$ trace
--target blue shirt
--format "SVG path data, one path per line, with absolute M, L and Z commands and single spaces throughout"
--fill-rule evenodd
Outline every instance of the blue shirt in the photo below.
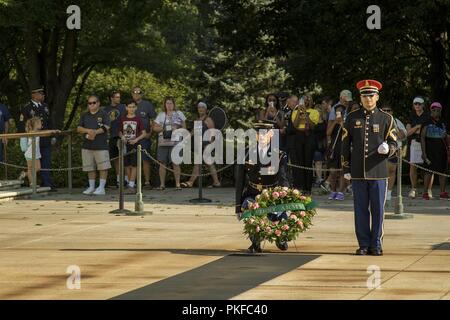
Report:
M 328 121 L 335 121 L 336 119 L 336 107 L 339 105 L 343 105 L 339 102 L 332 106 L 332 107 L 329 114 Z M 346 109 L 343 116 L 343 120 L 345 121 L 347 115 L 347 111 Z M 347 108 L 346 106 L 345 108 Z
M 144 100 L 141 100 L 141 102 L 137 104 L 137 108 L 136 115 L 140 117 L 144 125 L 144 128 L 147 133 L 150 132 L 150 121 L 151 119 L 155 119 L 157 115 L 154 107 L 153 104 L 148 101 Z
M 433 122 L 427 125 L 426 128 L 426 138 L 433 139 L 442 139 L 446 137 L 446 127 L 444 123 L 440 121 L 438 122 Z
M 0 133 L 4 133 L 5 129 L 5 123 L 8 122 L 11 118 L 10 112 L 6 106 L 2 104 L 0 104 Z

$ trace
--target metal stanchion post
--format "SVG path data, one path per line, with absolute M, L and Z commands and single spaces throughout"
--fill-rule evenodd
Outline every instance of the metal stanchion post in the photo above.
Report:
M 203 165 L 201 164 L 200 163 L 199 175 L 198 180 L 199 178 L 199 197 L 194 199 L 189 200 L 189 202 L 194 203 L 208 203 L 213 202 L 209 199 L 203 198 L 203 194 L 202 178 L 202 169 Z
M 32 190 L 34 196 L 37 192 L 37 181 L 36 162 L 36 137 L 33 136 L 32 139 Z
M 142 177 L 142 149 L 141 145 L 138 145 L 137 150 L 137 189 L 135 205 L 135 211 L 138 212 L 143 212 L 144 208 L 144 204 L 142 200 L 142 181 L 141 183 Z
M 397 177 L 397 200 L 395 204 L 394 213 L 395 214 L 386 215 L 385 218 L 388 219 L 406 219 L 411 218 L 414 216 L 412 214 L 404 213 L 403 209 L 404 209 L 402 198 L 402 158 L 401 149 L 398 150 Z
M 72 165 L 72 134 L 71 131 L 68 135 L 68 191 L 70 195 L 72 192 L 72 169 L 71 171 Z
M 151 212 L 145 212 L 144 209 L 144 203 L 142 199 L 142 146 L 138 144 L 137 149 L 137 189 L 135 201 L 135 211 L 127 214 L 128 215 L 140 215 L 151 214 Z
M 6 164 L 7 162 L 7 144 L 3 144 L 4 151 L 3 154 L 3 159 L 0 159 L 1 160 L 5 162 Z M 5 179 L 7 182 L 8 178 L 8 166 L 6 165 L 4 166 L 5 170 Z
M 114 210 L 109 212 L 109 213 L 116 214 L 127 214 L 131 212 L 132 211 L 124 209 L 124 177 L 125 173 L 124 166 L 124 143 L 120 138 L 117 143 L 117 144 L 119 151 L 119 209 Z

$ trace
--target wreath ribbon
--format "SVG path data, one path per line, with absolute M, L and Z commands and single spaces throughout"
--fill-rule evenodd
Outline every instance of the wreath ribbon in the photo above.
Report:
M 291 203 L 281 204 L 264 208 L 260 208 L 253 210 L 245 210 L 242 216 L 242 220 L 248 218 L 252 216 L 260 216 L 266 214 L 275 212 L 294 211 L 308 211 L 314 209 L 316 206 L 316 204 L 313 200 L 312 202 L 306 204 L 302 203 Z

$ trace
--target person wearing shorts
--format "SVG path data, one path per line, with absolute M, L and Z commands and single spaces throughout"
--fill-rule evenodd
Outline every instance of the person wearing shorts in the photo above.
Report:
M 136 115 L 137 105 L 134 101 L 129 101 L 126 107 L 127 111 L 127 115 L 123 117 L 119 121 L 119 136 L 126 144 L 127 153 L 135 151 L 141 140 L 144 139 L 146 135 L 146 131 L 144 130 L 144 126 L 140 117 Z M 125 165 L 129 179 L 128 188 L 134 191 L 137 172 L 137 153 L 135 152 L 127 155 L 124 160 Z
M 153 129 L 158 135 L 158 140 L 157 159 L 160 164 L 159 168 L 160 186 L 158 190 L 165 190 L 166 166 L 172 163 L 174 173 L 176 190 L 181 190 L 180 178 L 181 174 L 180 165 L 174 164 L 172 160 L 171 154 L 173 147 L 179 142 L 172 140 L 172 131 L 181 128 L 186 128 L 185 122 L 186 118 L 182 112 L 176 109 L 175 100 L 173 97 L 166 97 L 164 101 L 164 112 L 159 113 L 155 120 Z
M 88 195 L 104 195 L 108 171 L 111 167 L 109 153 L 108 136 L 108 132 L 110 125 L 110 119 L 107 113 L 100 109 L 100 102 L 98 96 L 92 95 L 88 97 L 88 111 L 82 114 L 77 128 L 77 132 L 83 135 L 82 156 L 83 171 L 88 173 L 89 183 L 89 187 L 82 193 Z M 96 172 L 98 169 L 100 179 L 99 186 L 95 189 Z
M 327 200 L 334 200 L 341 201 L 345 200 L 345 196 L 344 192 L 345 188 L 345 184 L 343 176 L 341 172 L 336 170 L 342 169 L 342 164 L 341 160 L 342 152 L 342 127 L 345 120 L 347 107 L 341 103 L 333 107 L 333 109 L 335 116 L 334 125 L 327 128 L 327 135 L 332 140 L 328 148 L 327 157 L 327 167 L 334 170 L 330 172 L 329 178 L 330 190 L 330 194 Z
M 430 120 L 430 115 L 425 110 L 425 104 L 424 99 L 420 97 L 416 97 L 413 101 L 413 111 L 408 122 L 406 127 L 408 140 L 409 160 L 411 164 L 423 164 L 421 143 L 420 138 L 420 134 L 422 126 Z M 417 167 L 413 165 L 410 165 L 410 171 L 411 189 L 408 195 L 411 199 L 416 197 L 417 179 Z

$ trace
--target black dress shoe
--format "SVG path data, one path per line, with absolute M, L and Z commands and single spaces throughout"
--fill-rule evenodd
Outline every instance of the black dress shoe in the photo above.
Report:
M 261 247 L 260 242 L 256 243 L 253 244 L 255 254 L 256 253 L 262 253 L 262 251 Z
M 367 255 L 368 253 L 368 249 L 366 248 L 361 248 L 357 249 L 355 254 L 358 255 Z
M 48 191 L 51 192 L 57 192 L 58 191 L 57 188 L 53 187 L 50 187 L 52 188 Z
M 376 249 L 371 248 L 368 250 L 368 254 L 374 256 L 381 256 L 383 255 L 383 251 L 382 249 L 374 248 Z
M 277 240 L 276 244 L 277 248 L 283 251 L 286 251 L 288 248 L 288 243 L 284 241 L 285 242 L 278 242 Z
M 261 248 L 260 243 L 252 243 L 252 245 L 247 249 L 248 253 L 262 253 L 262 249 Z

